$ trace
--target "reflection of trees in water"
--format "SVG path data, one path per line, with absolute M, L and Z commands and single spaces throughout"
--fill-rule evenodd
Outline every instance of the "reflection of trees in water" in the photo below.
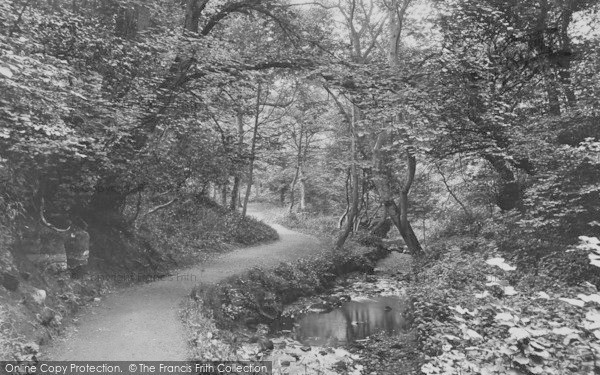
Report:
M 311 314 L 304 317 L 300 322 L 298 334 L 303 339 L 312 339 L 319 342 L 328 341 L 350 342 L 355 340 L 364 338 L 374 333 L 383 331 L 391 334 L 395 331 L 407 329 L 408 323 L 402 313 L 405 308 L 398 297 L 379 297 L 370 302 L 348 302 L 344 306 L 329 313 L 321 314 Z

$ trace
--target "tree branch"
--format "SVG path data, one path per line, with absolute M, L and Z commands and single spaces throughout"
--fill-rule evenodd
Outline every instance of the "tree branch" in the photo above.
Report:
M 179 199 L 176 197 L 166 203 L 158 205 L 149 210 L 148 211 L 144 216 L 145 217 L 157 211 L 168 207 L 174 203 Z
M 70 226 L 65 229 L 60 229 L 53 225 L 49 223 L 46 219 L 44 215 L 45 207 L 45 202 L 43 197 L 42 196 L 40 207 L 40 218 L 43 224 L 50 229 L 51 229 L 57 232 L 62 233 L 66 232 L 70 230 L 71 226 Z

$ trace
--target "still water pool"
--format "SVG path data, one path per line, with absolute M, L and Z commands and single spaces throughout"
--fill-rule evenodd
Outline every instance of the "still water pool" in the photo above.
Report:
M 366 338 L 373 334 L 382 332 L 392 335 L 408 331 L 410 323 L 407 317 L 408 305 L 404 299 L 394 296 L 380 296 L 382 297 L 364 298 L 347 302 L 339 308 L 324 313 L 309 313 L 296 320 L 289 318 L 284 318 L 276 324 L 276 330 L 289 330 L 296 340 L 311 345 L 325 345 L 342 346 Z

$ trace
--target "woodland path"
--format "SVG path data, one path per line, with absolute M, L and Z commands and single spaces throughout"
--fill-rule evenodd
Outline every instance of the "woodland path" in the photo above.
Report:
M 46 353 L 43 357 L 47 360 L 187 360 L 188 352 L 184 329 L 178 315 L 180 303 L 189 293 L 192 287 L 200 281 L 214 283 L 255 266 L 273 266 L 282 261 L 293 260 L 319 251 L 320 243 L 316 238 L 295 232 L 276 224 L 272 224 L 279 234 L 280 239 L 272 243 L 238 249 L 220 256 L 209 262 L 175 272 L 172 277 L 149 283 L 133 286 L 105 296 L 98 306 L 88 309 L 79 318 L 77 325 L 69 328 L 67 333 L 42 350 Z M 249 214 L 264 221 L 264 215 L 261 211 L 249 212 Z

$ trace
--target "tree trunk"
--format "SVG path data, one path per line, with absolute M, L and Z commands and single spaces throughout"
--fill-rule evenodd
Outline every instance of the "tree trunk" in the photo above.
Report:
M 236 211 L 238 206 L 239 188 L 240 184 L 240 176 L 236 174 L 233 184 L 231 194 L 229 209 L 233 211 Z
M 513 172 L 507 162 L 502 156 L 490 154 L 484 154 L 483 158 L 489 162 L 499 175 L 499 182 L 498 180 L 499 189 L 496 198 L 496 205 L 503 210 L 511 210 L 517 207 L 522 199 L 520 186 Z
M 199 19 L 202 12 L 206 6 L 209 0 L 187 0 L 186 9 L 184 28 L 189 31 L 195 33 L 199 33 Z
M 259 82 L 257 92 L 257 96 L 255 108 L 255 115 L 252 139 L 251 144 L 250 164 L 249 166 L 248 181 L 244 199 L 243 204 L 242 213 L 242 217 L 246 217 L 247 207 L 253 182 L 254 163 L 255 159 L 256 151 L 256 143 L 258 132 L 259 125 L 260 103 L 261 87 Z
M 228 182 L 224 182 L 221 186 L 221 204 L 223 207 L 227 207 L 228 188 Z
M 385 207 L 385 213 L 387 213 L 394 224 L 398 229 L 409 251 L 414 255 L 422 255 L 423 251 L 418 239 L 411 225 L 407 215 L 408 201 L 408 194 L 413 181 L 416 168 L 416 160 L 411 154 L 410 149 L 406 151 L 409 165 L 407 173 L 407 180 L 403 186 L 401 200 L 401 207 L 397 206 L 392 197 L 389 173 L 385 173 L 383 159 L 382 161 L 381 149 L 383 145 L 387 140 L 387 135 L 385 131 L 378 135 L 373 149 L 374 183 L 383 203 Z
M 302 169 L 301 168 L 299 175 L 299 188 L 300 194 L 299 205 L 300 211 L 305 211 L 306 209 L 306 178 Z
M 236 119 L 238 130 L 237 155 L 237 160 L 241 163 L 243 151 L 244 132 L 243 123 L 243 115 L 241 111 L 238 111 L 236 115 Z M 230 208 L 232 211 L 237 210 L 239 199 L 239 193 L 241 178 L 239 170 L 234 170 L 234 180 L 231 195 Z
M 283 184 L 282 185 L 279 189 L 279 197 L 280 205 L 282 208 L 285 204 L 285 194 L 287 189 L 287 185 Z
M 573 1 L 567 1 L 561 15 L 560 38 L 560 50 L 556 60 L 558 67 L 560 80 L 563 87 L 564 88 L 568 106 L 572 108 L 576 106 L 577 100 L 575 93 L 572 87 L 571 76 L 571 64 L 572 56 L 571 43 L 568 31 L 573 15 Z
M 539 5 L 540 12 L 538 16 L 535 29 L 533 31 L 530 43 L 530 48 L 534 49 L 541 55 L 547 57 L 545 71 L 542 72 L 545 82 L 549 113 L 554 116 L 559 116 L 561 112 L 558 87 L 554 74 L 553 63 L 551 60 L 551 56 L 553 53 L 546 43 L 545 33 L 546 33 L 548 26 L 548 18 L 550 7 L 548 0 L 540 0 Z
M 301 168 L 297 165 L 294 177 L 290 185 L 290 204 L 288 210 L 290 212 L 292 212 L 295 204 L 295 187 L 297 183 L 299 174 L 299 169 Z
M 290 186 L 290 201 L 289 212 L 292 212 L 293 208 L 295 204 L 295 188 L 297 183 L 299 179 L 302 166 L 303 139 L 303 125 L 301 122 L 300 127 L 300 133 L 298 137 L 297 145 L 296 168 L 294 177 Z
M 561 116 L 561 109 L 560 104 L 559 93 L 556 80 L 552 77 L 552 73 L 548 72 L 546 75 L 546 88 L 548 103 L 548 113 L 553 116 Z
M 389 39 L 388 62 L 391 67 L 396 67 L 398 64 L 398 58 L 400 50 L 401 34 L 403 27 L 404 18 L 407 10 L 412 0 L 392 0 L 388 6 L 389 30 Z
M 336 249 L 341 249 L 354 227 L 355 220 L 358 214 L 359 188 L 359 177 L 356 156 L 356 128 L 357 116 L 359 115 L 357 107 L 353 105 L 352 116 L 352 120 L 350 124 L 351 136 L 351 167 L 350 172 L 352 185 L 350 207 L 346 221 L 346 226 L 339 236 L 335 244 Z
M 135 37 L 138 31 L 137 23 L 138 21 L 138 7 L 124 7 L 120 8 L 115 20 L 115 31 L 117 35 L 123 38 L 131 39 Z
M 409 204 L 408 195 L 413 184 L 416 171 L 416 159 L 412 147 L 408 147 L 406 150 L 407 168 L 407 174 L 405 182 L 401 192 L 400 209 L 400 219 L 401 227 L 400 232 L 410 252 L 414 254 L 421 253 L 422 249 L 418 239 L 413 230 L 408 219 L 408 210 Z

